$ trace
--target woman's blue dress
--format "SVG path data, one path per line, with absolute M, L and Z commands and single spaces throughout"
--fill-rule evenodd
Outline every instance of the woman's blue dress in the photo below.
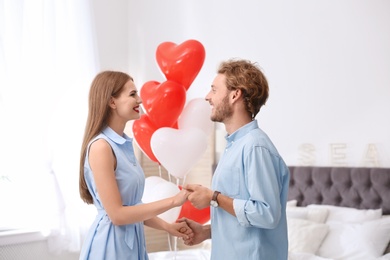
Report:
M 144 260 L 148 259 L 145 242 L 143 222 L 125 225 L 117 226 L 113 224 L 105 211 L 100 199 L 89 163 L 87 153 L 84 168 L 85 179 L 97 210 L 97 215 L 87 235 L 83 245 L 79 259 L 104 260 L 118 260 L 131 259 Z M 123 205 L 129 206 L 141 204 L 145 183 L 145 177 L 143 171 L 135 157 L 133 148 L 132 139 L 125 135 L 123 137 L 114 132 L 111 128 L 107 127 L 96 137 L 89 143 L 88 150 L 91 143 L 99 139 L 104 139 L 110 144 L 116 157 L 117 165 L 115 172 L 117 184 L 122 198 Z

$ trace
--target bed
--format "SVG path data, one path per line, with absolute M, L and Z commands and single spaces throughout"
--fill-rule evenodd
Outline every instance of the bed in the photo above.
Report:
M 390 168 L 331 167 L 300 167 L 289 167 L 291 173 L 287 212 L 289 231 L 289 251 L 290 259 L 338 259 L 367 260 L 390 259 L 390 250 L 389 246 L 390 236 Z
M 390 259 L 390 168 L 329 167 L 290 166 L 291 178 L 286 211 L 288 222 L 289 250 L 289 260 L 381 260 Z M 205 242 L 199 248 L 174 252 L 159 252 L 150 254 L 150 260 L 171 259 L 209 259 L 209 251 L 211 240 Z

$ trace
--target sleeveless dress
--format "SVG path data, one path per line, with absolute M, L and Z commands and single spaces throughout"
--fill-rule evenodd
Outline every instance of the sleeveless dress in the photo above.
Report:
M 90 142 L 87 151 L 84 167 L 84 175 L 89 190 L 93 198 L 94 205 L 97 209 L 97 215 L 84 241 L 79 259 L 103 260 L 123 260 L 127 259 L 146 260 L 148 259 L 145 242 L 143 222 L 118 226 L 113 224 L 109 218 L 101 202 L 94 180 L 88 159 L 90 145 L 95 141 L 99 139 L 104 139 L 109 143 L 116 157 L 117 162 L 117 166 L 115 170 L 116 179 L 123 204 L 129 206 L 141 204 L 145 183 L 145 177 L 143 171 L 135 157 L 131 138 L 124 134 L 123 137 L 119 135 L 107 126 L 101 133 Z

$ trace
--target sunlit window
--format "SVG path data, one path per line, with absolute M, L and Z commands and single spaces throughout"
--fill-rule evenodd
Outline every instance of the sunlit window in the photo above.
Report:
M 97 70 L 94 42 L 94 32 L 88 1 L 46 1 L 0 0 L 0 157 L 0 230 L 16 228 L 32 228 L 39 229 L 51 234 L 70 235 L 69 226 L 76 227 L 80 224 L 77 212 L 85 207 L 78 195 L 79 153 L 85 122 L 89 84 Z

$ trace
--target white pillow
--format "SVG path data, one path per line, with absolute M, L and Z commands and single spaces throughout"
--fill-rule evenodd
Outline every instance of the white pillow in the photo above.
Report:
M 320 223 L 325 223 L 326 220 L 328 215 L 328 209 L 324 208 L 318 208 L 298 207 L 287 207 L 286 210 L 286 214 L 287 218 L 298 218 Z
M 287 219 L 288 227 L 289 251 L 292 252 L 301 252 L 315 254 L 328 232 L 328 226 L 322 223 L 318 223 L 302 219 L 294 218 Z
M 375 220 L 381 218 L 382 214 L 382 209 L 369 209 L 367 210 L 344 207 L 328 205 L 320 205 L 312 204 L 307 206 L 309 208 L 314 209 L 328 209 L 328 214 L 326 222 L 332 221 L 336 221 L 354 223 L 359 223 L 364 221 L 368 221 Z
M 337 222 L 335 221 L 327 222 L 329 227 L 329 231 L 326 237 L 320 247 L 317 254 L 322 257 L 341 260 L 346 259 L 363 260 L 379 258 L 384 252 L 390 240 L 390 217 L 384 217 L 376 220 L 359 223 Z
M 296 207 L 297 205 L 297 200 L 289 200 L 288 202 L 287 200 L 286 207 Z

